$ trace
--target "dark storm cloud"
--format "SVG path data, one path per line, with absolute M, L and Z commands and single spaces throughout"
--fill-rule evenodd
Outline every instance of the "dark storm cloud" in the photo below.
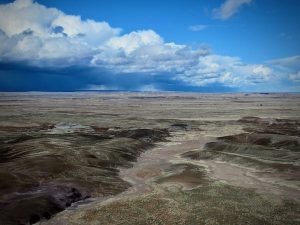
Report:
M 203 91 L 207 92 L 224 91 L 234 91 L 235 89 L 226 87 L 220 84 L 209 85 L 205 87 L 200 87 L 186 84 L 180 80 L 174 79 L 174 74 L 162 74 L 154 76 L 149 76 L 148 74 L 138 73 L 118 74 L 112 73 L 106 70 L 95 68 L 76 66 L 58 69 L 52 68 L 45 69 L 18 63 L 0 63 L 0 90 L 5 91 L 67 91 L 90 90 L 98 86 L 105 87 L 105 90 L 141 91 L 152 91 L 146 88 L 150 85 L 156 90 L 175 91 Z

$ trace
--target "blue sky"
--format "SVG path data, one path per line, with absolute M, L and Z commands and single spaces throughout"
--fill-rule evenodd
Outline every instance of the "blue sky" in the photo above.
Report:
M 172 91 L 234 92 L 239 91 L 300 91 L 300 2 L 296 0 L 275 1 L 269 0 L 164 0 L 141 1 L 133 0 L 97 0 L 82 1 L 78 0 L 40 1 L 25 0 L 7 1 L 0 0 L 0 91 L 27 91 L 31 90 L 46 91 L 103 90 Z

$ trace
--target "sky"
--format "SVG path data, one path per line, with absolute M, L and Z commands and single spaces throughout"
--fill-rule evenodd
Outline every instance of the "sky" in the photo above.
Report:
M 0 0 L 0 91 L 89 91 L 93 90 L 148 91 L 187 91 L 210 92 L 300 92 L 300 1 L 296 0 L 174 0 L 125 0 L 91 0 L 87 1 L 75 0 L 18 0 L 14 1 Z

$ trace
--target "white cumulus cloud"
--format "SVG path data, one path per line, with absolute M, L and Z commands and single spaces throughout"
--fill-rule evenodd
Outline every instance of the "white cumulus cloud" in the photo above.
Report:
M 68 15 L 58 9 L 46 7 L 36 2 L 29 0 L 17 0 L 12 3 L 0 5 L 0 62 L 25 62 L 33 66 L 46 67 L 66 67 L 74 65 L 81 65 L 87 67 L 104 69 L 116 74 L 141 73 L 151 75 L 172 74 L 172 79 L 181 81 L 194 86 L 203 86 L 214 83 L 219 83 L 226 86 L 237 87 L 248 85 L 254 85 L 272 80 L 277 79 L 275 65 L 286 68 L 288 64 L 299 64 L 299 56 L 261 64 L 250 64 L 243 62 L 240 58 L 213 54 L 206 48 L 194 49 L 187 45 L 165 42 L 161 36 L 151 29 L 134 31 L 126 34 L 121 34 L 121 29 L 112 27 L 105 21 L 84 20 L 78 15 Z M 250 2 L 250 0 L 227 0 L 216 12 L 221 18 L 226 19 L 235 14 L 240 6 Z M 299 70 L 289 71 L 290 79 L 299 80 Z M 146 90 L 156 90 L 156 86 L 149 85 L 142 88 Z M 203 25 L 197 25 L 191 29 L 198 30 L 204 29 Z M 103 86 L 96 87 L 91 88 L 107 88 Z
M 161 37 L 156 33 L 152 30 L 143 30 L 141 31 L 135 31 L 125 35 L 118 37 L 114 37 L 109 40 L 106 45 L 111 48 L 116 50 L 120 49 L 124 51 L 125 53 L 129 54 L 136 50 L 137 49 L 146 46 L 150 46 L 159 45 L 163 44 L 163 41 Z
M 17 0 L 12 3 L 0 5 L 0 38 L 2 41 L 0 48 L 1 60 L 30 60 L 57 59 L 68 58 L 69 62 L 92 54 L 102 45 L 113 37 L 119 35 L 120 29 L 111 27 L 107 22 L 97 22 L 93 20 L 82 20 L 79 16 L 67 15 L 58 9 L 46 7 L 30 0 Z
M 224 84 L 231 87 L 249 85 L 253 85 L 264 82 L 270 79 L 272 72 L 271 68 L 261 64 L 246 64 L 241 61 L 238 57 L 234 57 L 215 55 L 208 55 L 203 57 L 199 58 L 199 62 L 193 67 L 185 71 L 180 77 L 180 78 L 191 84 L 202 86 L 213 83 L 217 83 Z

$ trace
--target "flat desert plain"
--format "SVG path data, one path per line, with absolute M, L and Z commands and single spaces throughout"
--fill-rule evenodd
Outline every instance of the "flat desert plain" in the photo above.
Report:
M 39 224 L 48 225 L 202 225 L 281 224 L 300 224 L 300 94 L 267 93 L 213 94 L 187 93 L 127 93 L 117 92 L 107 93 L 85 92 L 63 93 L 0 93 L 0 225 Z

